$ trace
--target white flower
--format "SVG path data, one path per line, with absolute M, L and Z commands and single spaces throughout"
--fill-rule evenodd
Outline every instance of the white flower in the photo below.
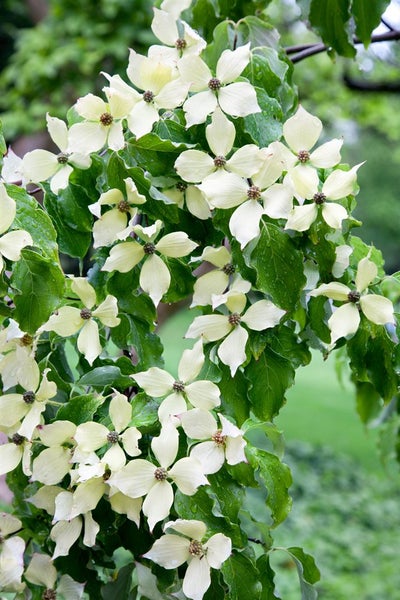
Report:
M 206 47 L 206 43 L 186 22 L 181 21 L 183 36 L 180 36 L 175 16 L 164 10 L 153 8 L 154 12 L 154 17 L 151 26 L 152 30 L 155 35 L 165 46 L 154 45 L 149 48 L 148 54 L 149 58 L 155 59 L 175 67 L 179 59 L 184 55 L 200 54 L 202 50 Z
M 331 331 L 331 343 L 334 344 L 339 338 L 354 334 L 358 329 L 360 322 L 359 308 L 368 320 L 378 325 L 395 324 L 393 304 L 390 300 L 380 295 L 364 293 L 376 277 L 378 273 L 377 266 L 366 257 L 359 262 L 355 281 L 355 290 L 339 282 L 334 282 L 323 284 L 311 292 L 309 296 L 325 296 L 334 300 L 346 302 L 336 310 L 328 320 L 328 325 Z
M 92 421 L 80 424 L 77 428 L 74 436 L 78 446 L 78 449 L 84 452 L 92 452 L 110 444 L 111 446 L 106 452 L 102 458 L 102 462 L 106 465 L 113 471 L 121 469 L 126 464 L 126 459 L 124 451 L 130 456 L 138 456 L 141 452 L 138 446 L 138 442 L 142 435 L 136 427 L 128 427 L 132 417 L 132 407 L 127 398 L 122 394 L 117 392 L 110 402 L 109 415 L 114 429 L 110 430 L 102 424 Z
M 53 485 L 59 483 L 71 469 L 71 450 L 74 443 L 73 437 L 76 430 L 76 425 L 69 421 L 58 420 L 50 424 L 38 426 L 38 431 L 40 440 L 43 445 L 48 446 L 34 460 L 32 464 L 32 480 L 41 482 L 46 485 Z
M 210 568 L 220 569 L 223 562 L 227 560 L 231 554 L 232 546 L 230 538 L 220 533 L 214 535 L 205 542 L 201 542 L 206 534 L 206 527 L 203 522 L 195 520 L 185 520 L 179 519 L 174 522 L 170 522 L 165 525 L 164 531 L 171 530 L 176 533 L 168 533 L 156 541 L 148 552 L 143 557 L 148 558 L 167 569 L 174 569 L 188 561 L 188 565 L 183 582 L 183 592 L 187 598 L 194 600 L 201 600 L 211 584 Z
M 132 498 L 146 497 L 143 503 L 143 513 L 147 517 L 150 530 L 159 522 L 168 516 L 171 507 L 174 499 L 174 495 L 172 486 L 168 479 L 172 480 L 184 495 L 192 495 L 196 492 L 198 487 L 208 483 L 200 464 L 195 458 L 185 457 L 177 461 L 172 468 L 169 468 L 176 458 L 179 444 L 179 435 L 173 423 L 167 423 L 162 426 L 160 435 L 152 439 L 151 446 L 152 450 L 160 466 L 158 467 L 149 461 L 141 459 L 135 459 L 131 461 L 118 472 L 112 475 L 108 481 L 111 486 L 116 488 L 126 495 Z
M 129 129 L 138 138 L 150 132 L 154 123 L 159 120 L 159 109 L 166 109 L 171 110 L 181 105 L 187 96 L 189 83 L 183 82 L 177 75 L 176 71 L 169 65 L 149 57 L 141 56 L 131 49 L 127 71 L 130 81 L 139 89 L 143 90 L 143 93 L 136 102 L 128 115 L 127 120 Z
M 12 471 L 22 462 L 22 469 L 25 475 L 30 476 L 31 474 L 31 454 L 32 442 L 15 432 L 14 434 L 10 434 L 11 442 L 2 444 L 0 446 L 0 475 L 3 475 Z
M 161 4 L 161 9 L 167 12 L 176 19 L 180 16 L 180 14 L 190 6 L 193 0 L 164 0 Z
M 287 217 L 292 206 L 293 193 L 289 186 L 280 184 L 271 185 L 279 178 L 283 170 L 283 165 L 278 154 L 266 149 L 259 151 L 257 166 L 257 172 L 250 178 L 245 179 L 236 173 L 229 173 L 225 171 L 216 172 L 208 176 L 199 187 L 206 197 L 211 207 L 227 209 L 238 206 L 230 218 L 229 227 L 232 234 L 240 243 L 242 248 L 253 239 L 259 235 L 260 231 L 259 223 L 263 214 L 276 218 Z
M 290 229 L 298 231 L 306 231 L 316 219 L 318 215 L 318 208 L 321 207 L 322 217 L 329 226 L 335 229 L 341 229 L 342 221 L 348 217 L 346 209 L 341 205 L 335 202 L 327 202 L 327 200 L 337 200 L 345 197 L 353 192 L 356 184 L 357 177 L 356 173 L 362 162 L 348 171 L 343 171 L 339 169 L 333 171 L 327 178 L 319 192 L 319 179 L 316 171 L 314 176 L 310 178 L 306 185 L 303 183 L 303 190 L 306 192 L 304 198 L 313 200 L 312 204 L 303 204 L 299 206 L 295 206 L 290 213 L 284 229 Z M 291 173 L 290 177 L 293 182 Z
M 152 367 L 146 371 L 133 374 L 132 378 L 144 389 L 147 394 L 153 397 L 166 397 L 161 404 L 158 411 L 159 418 L 162 423 L 171 419 L 187 410 L 186 400 L 196 407 L 208 410 L 220 405 L 220 394 L 218 386 L 210 381 L 205 380 L 195 381 L 203 366 L 205 359 L 200 339 L 191 350 L 187 349 L 183 352 L 178 368 L 178 381 L 164 370 L 157 367 Z M 176 424 L 179 425 L 179 420 L 175 418 Z
M 87 361 L 91 365 L 95 359 L 99 356 L 102 350 L 100 343 L 98 325 L 95 319 L 98 319 L 104 326 L 111 327 L 115 327 L 121 322 L 117 316 L 118 312 L 117 300 L 113 295 L 108 295 L 102 303 L 94 310 L 92 310 L 96 302 L 96 293 L 94 289 L 85 278 L 80 277 L 72 279 L 71 289 L 80 299 L 84 305 L 83 309 L 70 306 L 64 306 L 58 309 L 56 313 L 52 315 L 46 323 L 40 327 L 40 331 L 55 331 L 59 336 L 67 337 L 79 332 L 77 343 L 78 350 L 84 354 Z
M 173 187 L 161 190 L 164 195 L 181 209 L 183 208 L 185 203 L 188 211 L 199 219 L 205 220 L 211 217 L 211 212 L 207 201 L 204 195 L 196 185 L 188 185 L 183 181 L 178 183 Z
M 0 513 L 0 590 L 3 592 L 13 592 L 22 591 L 26 585 L 21 582 L 21 578 L 24 570 L 24 562 L 23 558 L 25 547 L 25 541 L 19 536 L 8 537 L 23 527 L 20 520 L 8 513 Z
M 121 237 L 128 224 L 128 218 L 132 219 L 137 213 L 137 206 L 146 202 L 146 197 L 138 193 L 137 188 L 132 178 L 124 179 L 126 191 L 126 200 L 123 194 L 119 189 L 113 188 L 102 194 L 96 203 L 89 205 L 89 210 L 98 218 L 93 227 L 93 237 L 94 241 L 93 245 L 95 248 L 111 244 Z M 101 215 L 101 206 L 110 206 L 114 208 Z
M 53 592 L 55 598 L 61 596 L 69 600 L 81 600 L 85 585 L 75 581 L 68 575 L 62 575 L 59 584 L 56 586 L 57 578 L 57 571 L 53 564 L 52 560 L 49 556 L 44 554 L 34 553 L 29 565 L 26 570 L 24 576 L 29 582 L 46 588 L 43 594 L 42 598 L 48 598 L 53 597 L 50 592 Z
M 22 166 L 22 158 L 15 154 L 11 148 L 9 147 L 6 154 L 3 158 L 3 165 L 1 171 L 1 178 L 4 182 L 14 184 L 22 184 L 22 186 L 25 186 L 25 182 L 23 177 Z
M 232 154 L 231 158 L 226 158 L 232 151 L 236 133 L 233 123 L 227 119 L 219 107 L 215 107 L 210 124 L 206 128 L 206 138 L 214 157 L 200 150 L 188 150 L 181 153 L 174 164 L 179 176 L 185 181 L 192 183 L 200 183 L 213 173 L 217 174 L 213 179 L 214 183 L 218 181 L 218 175 L 225 171 L 235 173 L 241 177 L 251 177 L 262 166 L 263 155 L 255 144 L 245 145 Z
M 256 93 L 252 85 L 246 82 L 231 83 L 238 78 L 249 62 L 251 56 L 250 43 L 232 51 L 228 49 L 223 51 L 216 65 L 216 76 L 214 77 L 206 63 L 197 56 L 185 56 L 178 62 L 178 69 L 183 80 L 190 84 L 190 91 L 195 93 L 184 103 L 183 108 L 185 112 L 187 127 L 204 122 L 209 114 L 214 112 L 218 105 L 227 114 L 237 117 L 243 117 L 250 114 L 261 111 L 257 101 Z
M 0 274 L 4 267 L 4 258 L 14 261 L 18 261 L 21 257 L 21 250 L 26 246 L 33 245 L 33 241 L 29 233 L 24 230 L 16 230 L 5 233 L 13 223 L 16 213 L 16 205 L 15 200 L 8 195 L 5 185 L 0 181 L 0 235 L 5 234 L 0 237 Z
M 232 263 L 232 259 L 231 254 L 226 247 L 222 246 L 218 248 L 207 246 L 203 252 L 199 259 L 209 263 L 217 268 L 210 271 L 198 277 L 194 285 L 194 289 L 191 307 L 196 306 L 203 306 L 212 304 L 212 296 L 216 294 L 222 294 L 229 284 L 230 278 L 235 273 L 235 267 Z
M 9 325 L 0 332 L 0 372 L 3 384 L 3 391 L 18 384 L 27 389 L 36 389 L 39 383 L 40 375 L 39 368 L 34 357 L 36 349 L 37 341 L 20 329 L 18 323 L 12 319 L 9 319 Z
M 184 336 L 192 339 L 202 336 L 207 343 L 225 338 L 218 348 L 217 354 L 222 362 L 230 367 L 232 378 L 236 372 L 238 368 L 246 359 L 245 349 L 249 333 L 240 325 L 243 323 L 253 330 L 260 331 L 277 325 L 285 312 L 268 300 L 261 300 L 251 305 L 242 316 L 246 303 L 246 296 L 236 292 L 226 303 L 231 313 L 227 315 L 217 314 L 200 316 L 195 318 Z
M 246 443 L 242 435 L 244 433 L 221 414 L 218 414 L 222 427 L 218 428 L 217 422 L 211 413 L 200 409 L 196 408 L 180 415 L 182 427 L 187 436 L 195 440 L 208 440 L 194 446 L 191 451 L 190 455 L 196 458 L 202 465 L 205 474 L 211 474 L 220 470 L 226 460 L 228 464 L 233 465 L 246 461 L 244 450 Z
M 75 108 L 79 115 L 83 117 L 85 121 L 72 125 L 69 131 L 69 152 L 78 152 L 84 154 L 89 154 L 101 149 L 106 143 L 110 149 L 117 151 L 124 147 L 124 139 L 122 121 L 129 113 L 132 108 L 134 101 L 131 96 L 121 94 L 114 90 L 107 88 L 105 90 L 108 100 L 108 104 L 101 98 L 92 94 L 88 94 L 77 101 Z
M 159 233 L 163 223 L 159 220 L 151 226 L 145 228 L 139 225 L 133 226 L 133 232 L 146 243 L 142 244 L 135 241 L 122 242 L 112 248 L 109 256 L 101 269 L 110 272 L 116 270 L 123 273 L 128 272 L 133 268 L 145 257 L 145 260 L 141 268 L 139 283 L 144 292 L 148 293 L 157 307 L 162 297 L 169 289 L 171 278 L 168 268 L 164 262 L 156 253 L 157 251 L 166 257 L 177 258 L 185 256 L 191 252 L 198 244 L 192 242 L 184 232 L 175 232 L 165 235 L 156 244 L 154 242 Z
M 22 167 L 24 178 L 29 182 L 33 182 L 37 183 L 50 179 L 50 188 L 53 193 L 58 194 L 59 190 L 67 187 L 69 178 L 75 166 L 81 169 L 86 169 L 90 167 L 91 161 L 90 157 L 76 152 L 70 153 L 68 150 L 69 143 L 67 126 L 64 121 L 46 114 L 47 128 L 53 141 L 59 148 L 61 152 L 58 155 L 43 149 L 34 150 L 25 154 L 22 160 Z
M 310 152 L 320 137 L 322 130 L 322 124 L 320 120 L 306 111 L 301 105 L 295 115 L 287 120 L 283 126 L 283 130 L 284 138 L 291 150 L 280 142 L 274 142 L 271 146 L 281 155 L 281 159 L 285 165 L 285 170 L 289 171 L 291 176 L 296 183 L 299 194 L 304 197 L 306 194 L 302 184 L 306 185 L 308 180 L 316 176 L 316 169 L 321 168 L 330 168 L 336 166 L 341 160 L 340 150 L 344 140 L 334 139 L 320 146 L 310 154 Z
M 9 427 L 15 426 L 22 418 L 22 423 L 18 429 L 18 434 L 30 440 L 36 427 L 40 422 L 42 414 L 46 408 L 46 402 L 56 395 L 57 391 L 57 387 L 55 383 L 47 380 L 47 373 L 51 370 L 47 369 L 43 372 L 42 381 L 36 390 L 27 390 L 23 394 L 15 393 L 7 394 L 0 397 L 0 424 Z

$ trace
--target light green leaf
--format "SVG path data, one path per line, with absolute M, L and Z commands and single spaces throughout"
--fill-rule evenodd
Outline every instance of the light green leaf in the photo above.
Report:
M 21 259 L 15 264 L 11 281 L 12 286 L 16 291 L 14 301 L 16 306 L 14 316 L 23 331 L 32 334 L 49 318 L 51 314 L 60 304 L 63 297 L 65 282 L 64 275 L 58 264 L 32 250 L 26 248 L 21 251 Z
M 320 573 L 312 556 L 306 553 L 300 547 L 291 547 L 289 548 L 277 548 L 277 550 L 281 550 L 287 552 L 295 564 L 298 573 L 301 591 L 301 600 L 316 600 L 318 596 L 317 590 L 313 586 L 313 584 L 320 580 Z
M 7 147 L 3 133 L 3 128 L 1 120 L 0 121 L 0 153 L 1 155 L 5 155 L 7 151 Z
M 270 508 L 273 521 L 272 527 L 275 527 L 285 520 L 289 513 L 291 508 L 292 501 L 289 495 L 288 490 L 292 482 L 291 474 L 288 466 L 280 461 L 277 456 L 266 451 L 248 446 L 246 452 L 249 461 L 253 468 L 258 471 L 267 491 L 266 505 Z

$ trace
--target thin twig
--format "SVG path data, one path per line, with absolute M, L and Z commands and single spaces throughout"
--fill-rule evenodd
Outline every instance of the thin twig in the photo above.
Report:
M 311 45 L 305 45 L 302 50 L 296 53 L 291 59 L 292 63 L 297 63 L 306 58 L 326 51 L 330 47 L 322 43 L 318 43 Z M 376 34 L 371 37 L 370 43 L 374 43 L 388 41 L 395 41 L 400 39 L 400 31 L 394 29 L 387 32 L 380 34 Z M 353 38 L 353 43 L 356 45 L 363 43 L 358 37 Z M 292 47 L 288 48 L 293 52 Z

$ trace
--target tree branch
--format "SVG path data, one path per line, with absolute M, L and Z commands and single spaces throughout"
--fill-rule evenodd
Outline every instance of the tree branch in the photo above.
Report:
M 343 76 L 343 81 L 348 88 L 364 92 L 383 92 L 396 93 L 400 92 L 400 81 L 384 81 L 378 82 L 368 81 L 357 79 L 353 79 L 347 72 Z
M 317 43 L 315 44 L 307 44 L 296 46 L 291 46 L 286 49 L 287 54 L 294 54 L 291 60 L 294 64 L 302 60 L 311 56 L 324 52 L 330 47 L 322 43 Z M 384 33 L 371 36 L 370 43 L 376 43 L 380 42 L 400 40 L 400 30 L 391 29 L 390 31 Z M 359 38 L 355 37 L 353 39 L 353 44 L 357 45 L 363 43 Z

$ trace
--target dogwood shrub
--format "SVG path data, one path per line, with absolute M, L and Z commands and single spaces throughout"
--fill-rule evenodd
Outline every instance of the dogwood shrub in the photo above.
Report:
M 0 448 L 0 468 L 14 493 L 13 514 L 0 515 L 0 579 L 2 591 L 17 599 L 142 598 L 225 598 L 236 599 L 277 598 L 269 556 L 274 550 L 273 531 L 289 513 L 291 473 L 283 461 L 283 437 L 274 424 L 298 367 L 310 362 L 310 349 L 347 352 L 361 403 L 373 402 L 372 413 L 397 390 L 393 303 L 381 293 L 384 275 L 380 253 L 352 235 L 358 169 L 341 163 L 342 140 L 325 141 L 322 122 L 297 103 L 290 79 L 292 67 L 277 47 L 270 47 L 269 25 L 256 16 L 219 23 L 209 44 L 182 17 L 190 2 L 165 1 L 154 13 L 153 31 L 160 41 L 143 56 L 131 49 L 126 79 L 105 72 L 104 98 L 90 94 L 78 99 L 64 121 L 47 115 L 47 128 L 60 153 L 35 149 L 19 159 L 5 149 L 0 190 L 0 319 L 0 429 L 8 439 Z M 157 334 L 157 308 L 180 301 L 196 311 L 185 336 L 194 342 L 182 355 L 175 375 L 163 369 L 163 349 Z M 313 560 L 294 542 L 286 551 L 298 568 L 303 598 L 315 598 L 312 585 L 320 577 Z M 265 509 L 261 514 L 250 501 L 249 487 L 264 497 Z

